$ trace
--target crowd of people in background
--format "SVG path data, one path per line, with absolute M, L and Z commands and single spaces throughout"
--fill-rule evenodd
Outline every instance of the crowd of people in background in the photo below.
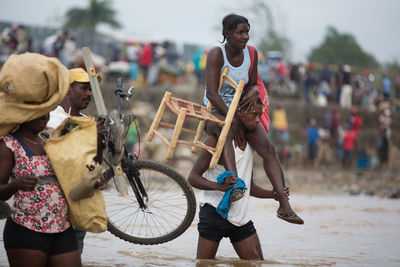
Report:
M 342 166 L 343 169 L 349 169 L 355 167 L 362 169 L 369 167 L 381 169 L 388 167 L 390 147 L 391 127 L 392 123 L 391 112 L 389 108 L 384 109 L 380 114 L 378 118 L 379 129 L 375 129 L 373 148 L 376 150 L 367 152 L 370 145 L 360 138 L 362 130 L 362 120 L 357 108 L 353 105 L 347 117 L 341 118 L 338 106 L 335 105 L 330 108 L 324 107 L 318 117 L 310 117 L 308 124 L 304 130 L 304 166 L 308 168 L 313 168 L 317 167 L 321 168 Z M 288 167 L 288 162 L 291 155 L 289 127 L 285 108 L 279 105 L 272 113 L 273 137 L 279 157 L 284 166 Z
M 288 64 L 277 62 L 276 58 L 265 59 L 260 56 L 261 74 L 270 94 L 278 95 L 303 99 L 308 106 L 313 106 L 320 111 L 318 116 L 308 118 L 308 124 L 304 129 L 305 134 L 303 154 L 305 167 L 325 167 L 341 165 L 345 170 L 354 167 L 361 169 L 369 167 L 382 169 L 388 166 L 390 151 L 390 145 L 392 114 L 400 111 L 400 76 L 378 72 L 374 73 L 370 70 L 352 69 L 350 65 L 338 66 L 326 64 Z M 285 164 L 291 156 L 290 143 L 290 138 L 286 116 L 286 112 L 279 103 L 276 108 L 272 111 L 273 139 L 278 148 L 278 152 L 281 161 Z M 376 113 L 379 119 L 375 122 L 380 127 L 375 130 L 374 152 L 366 151 L 372 145 L 359 138 L 362 127 L 360 110 L 367 113 Z M 347 114 L 342 119 L 341 114 Z
M 358 110 L 378 113 L 380 127 L 375 139 L 377 162 L 371 165 L 387 166 L 389 158 L 392 114 L 400 111 L 400 74 L 386 73 L 376 71 L 359 69 L 350 65 L 336 66 L 336 65 L 313 63 L 296 64 L 285 61 L 278 52 L 270 52 L 264 56 L 260 51 L 258 61 L 259 74 L 270 95 L 282 96 L 301 99 L 308 105 L 323 109 L 320 118 L 308 118 L 309 125 L 305 126 L 306 137 L 304 143 L 307 166 L 331 165 L 336 158 L 344 168 L 349 168 L 357 156 L 357 167 L 364 164 L 358 159 L 366 157 L 361 145 L 357 143 L 361 122 Z M 184 61 L 174 42 L 169 41 L 157 42 L 140 42 L 129 39 L 125 41 L 118 40 L 111 45 L 112 59 L 105 64 L 104 71 L 110 75 L 124 76 L 135 81 L 137 87 L 166 82 L 171 83 L 178 83 L 185 80 L 186 74 L 190 73 L 195 75 L 198 87 L 205 87 L 205 69 L 208 50 L 199 47 L 194 51 L 191 59 Z M 59 58 L 62 63 L 69 68 L 84 66 L 76 45 L 74 36 L 67 31 L 58 31 L 44 39 L 38 52 L 45 55 Z M 0 51 L 3 52 L 2 61 L 11 54 L 20 54 L 32 50 L 30 38 L 23 25 L 13 24 L 1 34 Z M 291 155 L 288 121 L 283 107 L 280 105 L 271 112 L 273 135 L 281 161 L 285 164 Z M 340 119 L 341 111 L 350 111 L 349 118 Z
M 31 40 L 28 35 L 23 25 L 13 24 L 9 27 L 11 28 L 6 28 L 2 33 L 0 37 L 1 38 L 1 42 L 4 47 L 5 52 L 9 55 L 14 54 L 18 54 L 26 52 L 31 50 Z
M 377 168 L 384 168 L 388 166 L 390 151 L 390 145 L 392 114 L 400 110 L 400 77 L 395 78 L 394 85 L 389 75 L 381 73 L 375 74 L 369 71 L 353 71 L 349 65 L 339 66 L 334 66 L 326 64 L 291 64 L 287 67 L 274 63 L 265 63 L 261 56 L 261 71 L 268 69 L 264 76 L 263 80 L 266 84 L 270 94 L 283 95 L 290 97 L 302 98 L 308 106 L 313 106 L 322 112 L 317 116 L 308 118 L 308 124 L 305 128 L 305 134 L 303 154 L 305 167 L 325 167 L 341 165 L 345 170 L 355 166 L 360 169 L 368 167 Z M 287 162 L 291 155 L 290 144 L 290 138 L 286 116 L 286 112 L 279 103 L 276 108 L 272 111 L 273 137 L 278 149 L 280 160 L 287 166 Z M 368 151 L 365 147 L 372 146 L 359 138 L 361 129 L 361 121 L 360 110 L 369 113 L 377 113 L 379 128 L 375 130 L 374 152 Z M 340 114 L 349 114 L 342 119 Z M 376 82 L 379 75 L 381 82 Z
M 181 58 L 174 43 L 169 41 L 142 43 L 136 42 L 132 40 L 119 44 L 117 43 L 112 46 L 113 52 L 112 62 L 109 66 L 109 71 L 119 75 L 124 74 L 129 78 L 137 81 L 137 86 L 155 85 L 160 82 L 165 82 L 176 83 L 182 81 L 186 72 L 185 65 Z

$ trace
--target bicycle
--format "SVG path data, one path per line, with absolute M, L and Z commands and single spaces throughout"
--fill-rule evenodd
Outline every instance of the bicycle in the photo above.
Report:
M 159 244 L 170 241 L 181 235 L 191 224 L 194 218 L 196 210 L 196 200 L 192 189 L 184 177 L 169 166 L 154 161 L 139 159 L 138 155 L 129 153 L 123 140 L 135 116 L 130 108 L 128 114 L 121 113 L 122 99 L 128 100 L 132 96 L 130 88 L 126 94 L 122 90 L 122 78 L 118 78 L 115 93 L 117 100 L 117 108 L 107 115 L 104 127 L 104 132 L 106 147 L 104 159 L 109 169 L 102 175 L 108 183 L 103 192 L 106 205 L 106 212 L 108 219 L 108 231 L 122 239 L 136 244 L 149 245 Z

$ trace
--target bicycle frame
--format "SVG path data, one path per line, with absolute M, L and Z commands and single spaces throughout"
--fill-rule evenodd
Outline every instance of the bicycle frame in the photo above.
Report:
M 128 179 L 130 185 L 134 193 L 140 207 L 143 210 L 147 208 L 146 202 L 148 201 L 148 196 L 140 178 L 140 172 L 131 166 L 130 162 L 138 158 L 136 154 L 131 154 L 127 152 L 126 145 L 124 141 L 123 155 L 120 164 L 121 169 L 120 171 L 117 165 L 117 172 L 121 172 L 119 174 L 125 173 Z M 132 95 L 131 91 L 133 87 L 130 88 L 127 93 L 124 93 L 122 86 L 122 78 L 118 77 L 117 80 L 117 86 L 115 90 L 115 94 L 117 99 L 117 107 L 116 109 L 119 115 L 119 118 L 122 124 L 124 124 L 124 116 L 121 110 L 122 103 L 122 99 L 128 100 Z M 128 127 L 130 126 L 131 118 L 129 118 L 128 122 Z M 135 117 L 133 115 L 132 121 Z M 110 166 L 109 161 L 107 164 Z
M 113 184 L 106 187 L 103 192 L 104 198 L 109 200 L 110 206 L 106 205 L 109 231 L 116 236 L 126 241 L 137 244 L 148 245 L 160 244 L 174 239 L 182 234 L 191 224 L 195 215 L 196 207 L 196 201 L 194 193 L 186 179 L 173 169 L 163 164 L 149 160 L 139 159 L 139 155 L 128 153 L 125 137 L 128 128 L 135 117 L 134 113 L 125 114 L 122 110 L 123 101 L 128 99 L 132 96 L 131 91 L 133 87 L 125 93 L 122 86 L 122 78 L 118 78 L 115 92 L 117 104 L 117 109 L 107 113 L 96 77 L 96 73 L 90 57 L 90 50 L 87 48 L 83 50 L 86 68 L 89 74 L 93 95 L 99 96 L 94 98 L 99 116 L 106 116 L 103 133 L 105 146 L 103 160 L 108 166 L 107 170 L 102 174 L 106 182 L 113 178 Z M 127 190 L 130 185 L 131 190 Z M 163 200 L 167 196 L 167 201 Z

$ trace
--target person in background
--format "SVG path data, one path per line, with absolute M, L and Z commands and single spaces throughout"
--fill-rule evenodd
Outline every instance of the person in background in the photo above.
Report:
M 379 116 L 379 122 L 380 128 L 382 131 L 382 133 L 385 128 L 386 135 L 390 138 L 391 134 L 391 126 L 392 122 L 391 113 L 390 109 L 385 109 Z
M 314 74 L 313 73 L 313 65 L 310 63 L 309 63 L 306 68 L 304 86 L 304 90 L 306 103 L 310 105 L 311 101 L 310 95 L 313 88 L 316 84 L 316 78 Z
M 138 136 L 137 121 L 133 121 L 130 125 L 126 136 L 127 145 L 127 149 L 128 153 L 134 154 L 135 144 L 136 144 L 138 140 Z
M 355 148 L 355 144 L 357 139 L 357 134 L 352 125 L 351 124 L 347 124 L 346 130 L 345 130 L 343 138 L 343 152 L 342 167 L 346 169 L 348 169 L 351 167 L 353 155 L 353 152 Z
M 4 115 L 0 116 L 0 200 L 7 200 L 12 196 L 11 215 L 7 220 L 4 228 L 3 239 L 5 248 L 10 266 L 53 266 L 78 267 L 82 265 L 75 235 L 68 219 L 68 206 L 63 192 L 53 169 L 44 149 L 44 143 L 39 133 L 46 128 L 46 124 L 49 118 L 48 112 L 60 102 L 68 91 L 68 71 L 59 60 L 32 53 L 26 53 L 18 56 L 13 55 L 5 63 L 0 74 L 0 113 Z M 9 97 L 9 84 L 14 85 L 12 92 L 13 98 Z
M 397 76 L 395 79 L 394 89 L 395 93 L 395 95 L 394 104 L 397 112 L 400 112 L 400 76 Z
M 89 77 L 87 72 L 81 68 L 69 69 L 70 76 L 69 81 L 70 87 L 66 96 L 58 107 L 50 112 L 50 119 L 47 124 L 47 127 L 53 129 L 57 128 L 65 119 L 71 116 L 85 116 L 80 112 L 90 104 L 92 94 Z M 102 163 L 102 153 L 103 143 L 102 130 L 104 123 L 104 118 L 96 117 L 98 138 L 98 146 L 97 155 L 95 159 L 98 163 Z M 80 252 L 83 253 L 84 240 L 86 232 L 75 227 L 74 229 Z M 105 185 L 103 181 L 99 181 L 97 185 L 99 189 L 104 189 Z
M 329 167 L 330 163 L 331 164 L 332 159 L 331 144 L 330 146 L 331 137 L 330 132 L 328 127 L 324 126 L 318 129 L 318 151 L 315 163 L 316 163 L 316 166 L 321 167 L 319 166 L 325 165 L 325 167 Z
M 12 212 L 11 217 L 7 220 L 4 230 L 4 243 L 10 266 L 81 266 L 78 247 L 75 235 L 67 216 L 68 206 L 62 190 L 43 148 L 44 144 L 38 135 L 44 129 L 49 118 L 48 114 L 37 119 L 21 124 L 18 130 L 11 135 L 0 137 L 0 190 L 1 200 L 6 200 L 13 196 Z
M 278 143 L 278 154 L 280 159 L 283 164 L 285 163 L 289 153 L 289 147 L 290 135 L 288 129 L 288 123 L 287 118 L 286 111 L 281 105 L 277 105 L 279 106 L 274 110 L 273 115 L 273 126 Z
M 3 43 L 4 43 L 6 48 L 9 55 L 14 54 L 21 54 L 31 50 L 31 40 L 24 26 L 22 25 L 16 24 L 12 24 L 9 30 L 3 33 L 1 38 Z
M 204 68 L 202 68 L 201 60 L 203 56 L 204 52 L 202 49 L 198 48 L 195 53 L 192 60 L 194 65 L 194 69 L 197 80 L 197 86 L 200 87 L 204 85 Z
M 354 105 L 351 109 L 350 123 L 351 123 L 353 129 L 356 133 L 358 135 L 361 129 L 361 122 L 362 124 L 361 118 L 356 107 Z
M 391 86 L 391 80 L 386 76 L 385 75 L 382 79 L 382 92 L 384 97 L 384 101 L 388 101 L 390 100 Z
M 339 66 L 335 76 L 335 81 L 336 91 L 335 100 L 336 104 L 340 105 L 340 101 L 342 92 L 343 81 L 344 77 L 344 73 L 343 66 Z
M 313 117 L 312 119 L 311 117 L 309 125 L 306 130 L 308 154 L 306 162 L 306 166 L 313 168 L 314 166 L 314 162 L 316 158 L 318 151 L 318 128 L 316 125 L 316 121 Z
M 343 68 L 343 78 L 342 82 L 343 82 L 341 89 L 340 100 L 340 107 L 343 108 L 350 109 L 352 105 L 352 95 L 353 89 L 351 83 L 352 82 L 351 75 L 351 67 L 348 65 L 344 65 Z
M 336 105 L 332 107 L 332 118 L 331 131 L 332 143 L 333 147 L 336 147 L 337 143 L 338 136 L 338 132 L 340 120 L 340 114 L 337 106 Z
M 60 59 L 64 65 L 68 68 L 72 67 L 73 63 L 75 60 L 75 55 L 77 48 L 76 49 L 75 37 L 67 32 L 65 32 L 65 37 L 63 46 L 60 52 Z
M 234 141 L 234 152 L 239 175 L 244 181 L 247 187 L 243 197 L 232 203 L 226 218 L 222 216 L 218 209 L 220 204 L 223 200 L 224 194 L 238 184 L 238 178 L 234 175 L 228 175 L 222 184 L 218 182 L 218 176 L 225 171 L 221 163 L 222 157 L 219 164 L 213 169 L 209 169 L 209 165 L 212 155 L 203 148 L 189 175 L 188 180 L 191 185 L 196 188 L 202 190 L 199 198 L 200 206 L 198 229 L 199 233 L 197 252 L 197 259 L 214 259 L 216 255 L 220 241 L 224 237 L 229 237 L 232 244 L 236 252 L 241 259 L 248 260 L 263 260 L 263 255 L 258 235 L 250 218 L 248 210 L 249 195 L 259 198 L 275 198 L 277 201 L 277 194 L 270 190 L 265 190 L 254 183 L 253 175 L 252 171 L 253 167 L 253 157 L 254 151 L 246 140 L 238 142 Z M 237 112 L 240 122 L 245 131 L 254 129 L 259 122 L 262 112 L 262 103 L 259 98 L 256 107 L 254 111 L 246 111 L 243 109 Z M 217 142 L 217 138 L 212 134 L 205 143 L 208 145 L 215 146 Z M 284 190 L 286 197 L 290 194 L 286 186 Z
M 138 62 L 141 69 L 143 80 L 143 84 L 146 86 L 149 78 L 148 75 L 149 69 L 153 62 L 154 54 L 154 47 L 155 45 L 151 43 L 147 43 L 143 48 L 140 55 L 139 56 Z
M 218 92 L 221 71 L 226 67 L 229 67 L 229 76 L 238 83 L 242 79 L 245 84 L 244 90 L 245 94 L 239 104 L 238 109 L 254 110 L 256 105 L 259 93 L 257 85 L 257 80 L 258 54 L 255 49 L 253 64 L 251 73 L 250 73 L 251 62 L 249 49 L 247 45 L 249 38 L 250 25 L 246 17 L 235 14 L 230 14 L 225 16 L 222 22 L 223 30 L 222 29 L 223 41 L 221 45 L 213 47 L 209 52 L 207 57 L 206 72 L 206 91 L 203 100 L 203 104 L 207 105 L 209 100 L 213 107 L 212 111 L 217 117 L 222 118 L 226 116 L 234 95 L 236 91 L 225 81 Z M 283 171 L 276 153 L 275 148 L 271 142 L 264 127 L 259 123 L 255 128 L 250 131 L 243 132 L 238 128 L 239 124 L 238 118 L 235 114 L 230 128 L 221 157 L 224 158 L 225 169 L 237 174 L 235 155 L 233 151 L 232 140 L 237 140 L 245 138 L 253 149 L 259 154 L 263 161 L 264 170 L 278 195 L 280 205 L 277 211 L 277 217 L 292 223 L 304 224 L 304 222 L 292 209 L 288 199 L 284 193 L 285 184 Z M 221 129 L 218 125 L 211 123 L 206 123 L 205 131 L 210 135 L 219 136 Z
M 140 50 L 139 44 L 138 44 L 133 41 L 128 41 L 126 51 L 127 57 L 128 63 L 129 61 L 130 71 L 129 78 L 134 79 L 132 80 L 137 80 L 139 76 L 139 70 L 137 62 L 139 56 Z
M 318 93 L 317 102 L 319 106 L 326 107 L 331 94 L 331 72 L 327 63 L 325 63 L 323 68 L 320 73 L 319 80 Z
M 383 170 L 384 168 L 388 167 L 389 158 L 389 154 L 390 150 L 389 143 L 390 138 L 387 132 L 388 131 L 387 128 L 383 128 L 379 130 L 380 134 L 378 138 L 377 152 L 379 160 L 379 168 Z

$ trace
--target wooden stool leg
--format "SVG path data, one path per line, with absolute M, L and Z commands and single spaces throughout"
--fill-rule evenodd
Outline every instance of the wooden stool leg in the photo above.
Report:
M 196 134 L 194 140 L 194 144 L 198 144 L 196 143 L 199 142 L 203 132 L 206 124 L 206 120 L 201 120 L 198 126 Z M 211 113 L 211 111 L 212 107 L 210 102 L 209 102 L 206 108 L 207 111 Z M 195 153 L 197 151 L 197 147 L 196 146 L 192 146 L 192 150 L 191 148 L 192 153 Z
M 165 102 L 170 100 L 169 99 L 171 98 L 171 94 L 170 92 L 166 92 L 161 102 L 158 110 L 154 119 L 153 120 L 146 138 L 147 142 L 151 142 L 154 136 L 154 131 L 157 129 L 160 122 L 164 113 L 166 106 Z
M 180 111 L 179 115 L 178 115 L 174 130 L 172 134 L 168 150 L 167 159 L 171 159 L 172 158 L 176 147 L 177 141 L 179 137 L 186 115 L 187 110 L 186 108 L 182 108 Z
M 201 120 L 199 123 L 195 137 L 193 143 L 196 144 L 197 144 L 197 143 L 200 139 L 202 135 L 204 128 L 205 128 L 206 120 Z M 195 153 L 197 150 L 197 146 L 192 146 L 191 151 L 193 153 Z
M 216 146 L 216 150 L 211 160 L 209 167 L 211 168 L 215 168 L 217 164 L 222 153 L 227 136 L 235 113 L 243 90 L 244 85 L 244 81 L 241 80 L 236 90 L 234 97 L 230 106 L 226 117 L 224 126 L 223 126 Z

